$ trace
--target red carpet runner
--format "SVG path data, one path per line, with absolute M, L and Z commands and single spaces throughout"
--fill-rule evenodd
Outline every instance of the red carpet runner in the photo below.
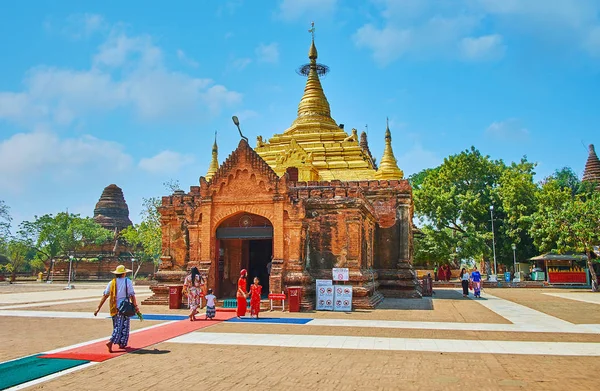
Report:
M 38 356 L 41 358 L 56 358 L 82 360 L 87 360 L 96 362 L 100 362 L 162 342 L 227 320 L 235 316 L 235 313 L 223 312 L 218 312 L 215 320 L 200 320 L 192 322 L 188 320 L 183 320 L 134 333 L 130 335 L 128 348 L 124 350 L 119 349 L 117 345 L 113 347 L 113 353 L 109 353 L 106 346 L 107 341 L 98 342 L 59 352 Z

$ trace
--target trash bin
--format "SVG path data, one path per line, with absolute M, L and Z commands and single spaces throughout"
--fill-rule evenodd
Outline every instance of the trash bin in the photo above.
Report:
M 302 293 L 302 287 L 289 287 L 288 289 L 289 305 L 289 312 L 300 312 L 300 305 Z
M 511 280 L 511 274 L 510 272 L 506 272 L 504 273 L 505 281 L 506 282 L 510 282 Z
M 169 309 L 178 309 L 181 307 L 183 286 L 170 286 L 169 289 Z

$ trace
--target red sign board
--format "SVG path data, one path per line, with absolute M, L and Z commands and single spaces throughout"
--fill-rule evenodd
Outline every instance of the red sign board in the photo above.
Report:
M 587 272 L 549 272 L 549 283 L 580 283 L 584 284 L 587 283 Z
M 269 294 L 268 297 L 269 300 L 284 300 L 286 299 L 286 295 L 284 294 Z

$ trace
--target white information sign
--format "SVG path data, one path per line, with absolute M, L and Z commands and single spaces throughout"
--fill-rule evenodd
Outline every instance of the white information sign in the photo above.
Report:
M 348 312 L 352 311 L 352 285 L 334 285 L 334 311 L 341 311 Z
M 334 287 L 331 280 L 324 280 L 316 279 L 316 310 L 325 310 L 332 311 L 334 308 Z
M 333 280 L 336 281 L 349 281 L 349 269 L 347 268 L 333 268 L 332 271 Z

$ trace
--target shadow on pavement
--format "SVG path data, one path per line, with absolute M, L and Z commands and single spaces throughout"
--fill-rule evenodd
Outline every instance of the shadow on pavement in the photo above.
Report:
M 142 354 L 140 355 L 149 354 L 158 355 L 163 354 L 167 354 L 171 352 L 169 350 L 165 350 L 153 349 L 152 350 L 148 349 L 139 349 L 137 350 L 131 351 L 130 354 Z

